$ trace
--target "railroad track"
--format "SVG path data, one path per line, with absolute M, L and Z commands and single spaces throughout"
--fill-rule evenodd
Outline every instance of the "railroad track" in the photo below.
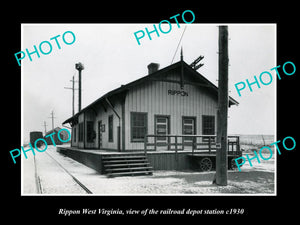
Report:
M 42 154 L 45 154 L 52 160 L 72 178 L 76 184 L 77 184 L 88 194 L 94 194 L 82 183 L 73 175 L 60 163 L 52 156 L 48 153 L 46 151 Z M 43 192 L 41 180 L 38 173 L 37 165 L 36 160 L 34 155 L 34 161 L 35 179 L 36 187 L 38 194 L 43 194 Z

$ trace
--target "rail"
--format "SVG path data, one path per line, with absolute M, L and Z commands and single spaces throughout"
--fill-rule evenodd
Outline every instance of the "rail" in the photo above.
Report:
M 144 150 L 145 156 L 149 150 L 155 151 L 162 146 L 166 146 L 167 150 L 174 151 L 177 156 L 178 151 L 183 151 L 188 145 L 192 152 L 192 156 L 196 152 L 207 152 L 210 154 L 217 150 L 216 141 L 216 135 L 158 135 L 150 134 L 145 136 L 144 141 Z M 228 136 L 228 154 L 240 154 L 240 145 L 239 136 Z M 153 147 L 153 149 L 148 149 L 148 147 Z
M 52 156 L 47 152 L 44 153 L 50 158 L 72 178 L 87 194 L 94 194 L 83 184 L 73 175 L 59 162 Z M 42 185 L 40 178 L 38 174 L 38 168 L 37 170 L 36 160 L 34 156 L 34 164 L 35 176 L 36 186 L 38 194 L 43 194 L 43 190 Z

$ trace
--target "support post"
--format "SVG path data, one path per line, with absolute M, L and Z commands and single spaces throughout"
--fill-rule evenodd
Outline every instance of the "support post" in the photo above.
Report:
M 227 166 L 228 168 L 227 149 L 228 140 L 227 133 L 227 128 L 228 106 L 228 60 L 229 62 L 228 55 L 228 26 L 219 26 L 219 68 L 218 91 L 218 106 L 217 129 L 217 143 L 219 144 L 220 148 L 217 149 L 216 154 L 216 184 L 222 186 L 227 186 Z
M 105 98 L 106 101 L 108 105 L 112 110 L 118 118 L 119 122 L 119 126 L 117 128 L 117 150 L 120 151 L 121 151 L 121 127 L 120 129 L 121 125 L 121 118 L 119 114 L 117 113 L 112 104 L 108 99 L 109 98 Z
M 144 153 L 146 157 L 147 155 L 147 147 L 148 139 L 147 135 L 145 135 L 144 140 Z
M 196 143 L 196 137 L 193 137 L 192 148 L 192 155 L 194 155 L 194 150 L 196 145 L 195 141 Z
M 208 142 L 209 150 L 209 154 L 211 154 L 211 136 L 209 136 L 209 144 Z
M 121 149 L 121 127 L 119 126 L 117 126 L 117 149 L 120 153 Z
M 72 78 L 72 116 L 76 115 L 75 114 L 75 109 L 74 106 L 75 108 L 74 103 L 75 100 L 74 95 L 75 90 L 74 83 L 75 83 L 74 76 Z
M 177 149 L 178 151 L 177 146 L 177 142 L 178 144 L 177 138 L 177 134 L 175 137 L 175 155 L 176 169 L 178 165 L 178 160 Z

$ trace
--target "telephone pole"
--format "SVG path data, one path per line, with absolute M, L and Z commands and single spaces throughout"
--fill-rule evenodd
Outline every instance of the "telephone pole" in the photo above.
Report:
M 54 130 L 54 118 L 57 118 L 55 117 L 54 117 L 54 113 L 52 109 L 51 116 L 52 117 L 48 117 L 52 119 L 52 130 Z
M 219 67 L 218 90 L 218 105 L 217 128 L 217 140 L 216 163 L 216 179 L 215 181 L 217 185 L 226 186 L 227 184 L 227 170 L 228 166 L 227 149 L 227 144 L 228 140 L 227 133 L 228 104 L 228 64 L 229 60 L 228 55 L 228 26 L 219 26 Z
M 46 134 L 47 130 L 46 132 L 46 127 L 47 125 L 45 120 L 43 125 L 45 129 L 45 136 Z
M 72 83 L 72 88 L 68 87 L 63 87 L 66 89 L 71 89 L 72 91 L 72 116 L 74 116 L 75 112 L 75 108 L 74 103 L 75 105 L 74 101 L 75 103 L 74 97 L 75 95 L 74 94 L 75 90 L 79 90 L 77 89 L 75 89 L 75 84 L 76 80 L 75 82 L 74 77 L 73 75 L 72 80 L 70 80 Z

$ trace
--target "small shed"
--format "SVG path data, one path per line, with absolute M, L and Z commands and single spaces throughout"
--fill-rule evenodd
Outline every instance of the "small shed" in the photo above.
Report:
M 48 145 L 53 145 L 53 141 L 54 141 L 56 145 L 61 145 L 66 142 L 61 142 L 58 137 L 58 131 L 59 133 L 60 139 L 63 140 L 67 140 L 69 137 L 69 135 L 67 131 L 65 130 L 60 130 L 63 128 L 57 127 L 47 132 L 45 136 L 44 138 L 46 141 Z M 48 137 L 45 137 L 48 135 L 53 134 L 51 133 L 55 133 L 55 134 Z M 52 142 L 51 138 L 52 136 L 53 140 Z
M 43 133 L 40 131 L 34 131 L 30 132 L 30 143 L 33 147 L 34 145 L 36 140 L 40 138 L 43 138 Z M 40 142 L 37 142 L 37 147 L 40 147 Z

